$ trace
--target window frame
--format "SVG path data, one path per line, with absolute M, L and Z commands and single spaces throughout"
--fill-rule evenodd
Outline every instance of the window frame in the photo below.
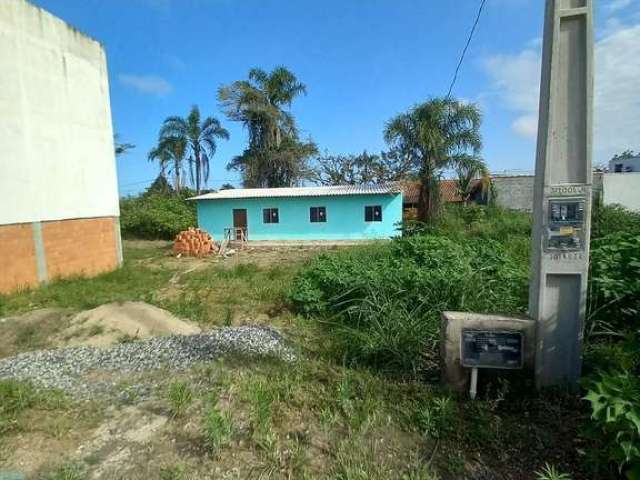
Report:
M 375 223 L 383 221 L 383 211 L 381 205 L 365 205 L 365 223 Z M 376 218 L 376 211 L 378 211 L 378 218 Z M 370 215 L 367 214 L 371 211 Z
M 263 208 L 263 224 L 279 224 L 279 208 L 275 207 L 271 207 L 267 208 Z M 275 211 L 275 215 L 273 214 Z
M 310 223 L 326 223 L 327 221 L 326 210 L 326 206 L 313 206 L 309 208 L 309 219 Z M 314 218 L 314 209 L 315 211 L 315 221 Z M 322 216 L 321 214 L 322 211 Z

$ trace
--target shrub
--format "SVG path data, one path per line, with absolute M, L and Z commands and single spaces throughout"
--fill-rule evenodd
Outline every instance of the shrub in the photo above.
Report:
M 151 193 L 133 197 L 123 198 L 120 202 L 121 215 L 120 219 L 122 235 L 126 238 L 153 239 L 172 240 L 179 232 L 197 224 L 195 202 L 186 201 L 184 196 L 174 196 Z
M 350 361 L 387 368 L 406 370 L 414 370 L 425 353 L 434 358 L 441 311 L 446 310 L 470 310 L 482 312 L 519 313 L 526 309 L 528 273 L 526 265 L 513 260 L 502 244 L 493 240 L 469 238 L 452 239 L 444 236 L 432 234 L 399 239 L 390 243 L 358 248 L 347 251 L 322 255 L 298 275 L 289 296 L 295 308 L 304 314 L 320 316 L 330 328 L 337 354 Z
M 619 205 L 613 205 L 605 206 L 597 204 L 593 209 L 591 235 L 592 240 L 604 237 L 604 236 L 617 233 L 624 233 L 635 236 L 640 236 L 640 213 L 631 211 Z
M 626 332 L 640 327 L 639 319 L 640 311 L 640 236 L 632 233 L 612 233 L 592 241 L 589 310 L 587 335 L 609 333 L 617 334 Z
M 613 462 L 617 465 L 620 472 L 625 472 L 630 480 L 640 478 L 640 379 L 635 372 L 604 373 L 591 383 L 588 393 L 585 398 L 590 404 L 592 422 L 589 426 L 588 434 L 598 443 L 598 450 L 594 453 L 608 462 Z

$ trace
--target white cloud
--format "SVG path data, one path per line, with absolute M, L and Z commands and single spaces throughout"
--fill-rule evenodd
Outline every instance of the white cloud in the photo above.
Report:
M 171 84 L 166 80 L 158 76 L 148 75 L 120 74 L 118 78 L 121 83 L 134 89 L 142 93 L 150 95 L 163 96 L 167 95 L 172 92 L 173 88 Z
M 483 62 L 484 68 L 491 78 L 494 89 L 489 96 L 497 97 L 503 106 L 512 111 L 516 112 L 518 116 L 512 124 L 512 129 L 520 135 L 529 138 L 535 138 L 537 130 L 537 116 L 541 61 L 539 48 L 528 48 L 515 55 L 496 55 L 486 58 Z
M 596 61 L 595 78 L 595 153 L 599 156 L 598 160 L 607 160 L 615 153 L 629 148 L 636 149 L 640 146 L 640 64 L 640 23 L 632 26 L 624 27 L 597 42 L 595 50 Z
M 605 4 L 605 8 L 610 12 L 615 12 L 623 9 L 626 8 L 632 4 L 633 0 L 610 0 L 609 3 Z
M 595 49 L 594 130 L 594 162 L 607 160 L 615 153 L 629 148 L 638 149 L 640 140 L 640 64 L 637 60 L 640 56 L 640 23 L 634 25 L 614 24 L 610 23 L 596 43 Z M 512 125 L 514 132 L 522 137 L 536 139 L 541 57 L 540 50 L 527 48 L 517 54 L 509 55 L 496 55 L 486 58 L 482 64 L 492 82 L 493 88 L 488 97 L 498 100 L 502 106 L 516 114 L 516 118 Z

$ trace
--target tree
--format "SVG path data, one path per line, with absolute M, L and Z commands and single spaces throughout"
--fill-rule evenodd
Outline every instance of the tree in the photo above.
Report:
M 149 161 L 158 161 L 160 166 L 160 174 L 166 178 L 167 174 L 173 174 L 173 187 L 176 193 L 180 194 L 182 187 L 182 180 L 184 172 L 184 163 L 187 144 L 186 139 L 181 137 L 163 136 L 161 131 L 159 137 L 157 146 L 152 149 L 148 154 Z
M 188 116 L 184 118 L 177 116 L 168 117 L 163 123 L 159 136 L 160 140 L 165 140 L 171 143 L 185 144 L 185 155 L 188 160 L 191 180 L 195 187 L 197 195 L 201 192 L 201 188 L 208 182 L 210 168 L 210 161 L 216 153 L 218 139 L 229 139 L 229 133 L 216 118 L 211 116 L 201 120 L 200 112 L 197 106 L 193 106 Z
M 119 142 L 119 138 L 118 134 L 114 134 L 114 147 L 115 155 L 118 156 L 122 155 L 126 153 L 130 150 L 136 147 L 134 144 L 127 143 L 123 143 Z
M 146 196 L 156 194 L 165 195 L 169 195 L 174 193 L 174 191 L 164 175 L 161 172 L 154 181 L 146 190 L 142 196 Z
M 220 190 L 224 190 L 235 189 L 234 185 L 233 185 L 230 183 L 224 183 L 220 188 Z
M 618 154 L 615 154 L 612 158 L 612 160 L 623 160 L 633 158 L 638 155 L 640 155 L 640 152 L 636 154 L 633 150 L 628 149 Z
M 450 98 L 435 98 L 415 106 L 408 111 L 393 118 L 387 123 L 384 133 L 385 139 L 391 146 L 394 151 L 406 156 L 413 165 L 421 182 L 418 210 L 418 219 L 430 223 L 437 217 L 440 201 L 439 182 L 443 169 L 454 168 L 470 157 L 477 157 L 482 147 L 480 132 L 481 114 L 476 104 L 466 104 Z
M 383 152 L 379 155 L 367 153 L 365 149 L 360 155 L 325 155 L 318 157 L 312 171 L 311 179 L 316 183 L 323 185 L 352 185 L 373 183 L 380 184 L 399 180 L 409 177 L 410 165 L 403 161 L 402 157 L 393 152 Z
M 462 157 L 455 167 L 457 175 L 457 189 L 465 205 L 467 205 L 474 188 L 474 180 L 480 180 L 483 194 L 487 192 L 490 185 L 490 178 L 488 169 L 485 163 L 480 157 L 472 156 Z
M 228 119 L 242 123 L 249 133 L 248 146 L 243 153 L 232 160 L 227 169 L 241 171 L 243 178 L 244 187 L 273 187 L 292 186 L 301 180 L 308 171 L 307 161 L 318 150 L 312 141 L 300 142 L 294 118 L 289 110 L 294 99 L 302 94 L 306 94 L 306 86 L 297 80 L 296 76 L 284 67 L 277 67 L 269 73 L 257 68 L 250 69 L 248 80 L 236 81 L 229 85 L 220 87 L 218 91 L 218 100 Z

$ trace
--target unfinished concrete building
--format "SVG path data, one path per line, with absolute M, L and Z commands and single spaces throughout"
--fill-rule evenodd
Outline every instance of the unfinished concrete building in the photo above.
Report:
M 24 0 L 1 0 L 0 6 L 0 146 L 0 294 L 61 278 L 79 275 L 90 276 L 117 268 L 121 261 L 118 197 L 106 58 L 104 49 L 98 42 L 82 34 L 56 17 Z

